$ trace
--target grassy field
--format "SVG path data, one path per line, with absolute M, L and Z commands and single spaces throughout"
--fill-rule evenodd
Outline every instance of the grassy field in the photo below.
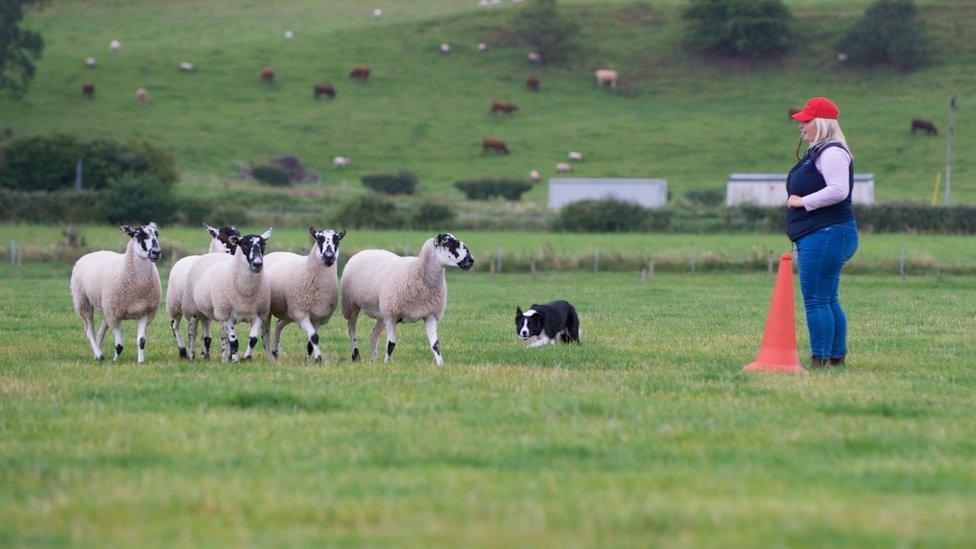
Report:
M 659 269 L 689 271 L 693 257 L 698 269 L 740 268 L 766 270 L 767 259 L 792 248 L 786 236 L 774 234 L 616 234 L 538 233 L 483 231 L 455 231 L 471 248 L 476 258 L 475 270 L 487 271 L 492 258 L 502 256 L 502 269 L 527 271 L 531 260 L 536 260 L 541 269 L 592 270 L 595 256 L 598 270 L 640 270 L 646 261 L 654 260 Z M 848 268 L 865 273 L 897 273 L 902 246 L 907 272 L 918 274 L 957 273 L 976 274 L 976 247 L 971 236 L 892 234 L 862 234 L 859 250 Z M 72 262 L 84 252 L 96 249 L 122 250 L 126 240 L 117 228 L 109 226 L 82 226 L 77 231 L 86 242 L 82 250 L 63 247 L 63 227 L 50 226 L 0 224 L 0 261 L 10 262 L 10 241 L 16 241 L 21 261 L 56 260 Z M 404 231 L 350 230 L 342 243 L 341 262 L 356 251 L 369 248 L 393 249 L 401 253 L 416 253 L 424 241 L 434 235 L 434 231 Z M 166 272 L 171 258 L 203 252 L 209 243 L 209 236 L 202 228 L 164 227 L 160 233 L 165 258 L 160 268 Z M 268 250 L 289 250 L 307 254 L 309 238 L 306 229 L 275 229 Z M 267 227 L 242 227 L 243 232 L 261 233 Z
M 29 15 L 28 24 L 42 33 L 47 46 L 31 91 L 22 102 L 0 97 L 2 124 L 20 133 L 64 132 L 90 137 L 149 139 L 176 153 L 184 173 L 184 186 L 236 190 L 249 186 L 238 180 L 238 166 L 280 153 L 295 154 L 323 176 L 326 189 L 358 188 L 360 174 L 405 168 L 419 174 L 423 193 L 460 197 L 450 184 L 457 179 L 485 176 L 524 176 L 535 167 L 548 177 L 570 149 L 583 151 L 587 159 L 574 173 L 583 176 L 645 176 L 666 178 L 675 194 L 692 189 L 721 189 L 731 172 L 784 172 L 791 166 L 797 131 L 784 112 L 814 95 L 827 95 L 838 101 L 859 172 L 875 172 L 878 200 L 929 200 L 937 171 L 944 170 L 945 139 L 909 135 L 909 121 L 916 116 L 931 119 L 944 129 L 948 96 L 960 93 L 953 192 L 957 203 L 976 200 L 973 157 L 962 152 L 976 148 L 970 109 L 976 86 L 969 76 L 976 65 L 976 6 L 973 2 L 917 1 L 935 40 L 933 65 L 916 72 L 858 71 L 837 65 L 833 43 L 841 31 L 861 14 L 868 1 L 794 0 L 786 2 L 797 18 L 795 49 L 783 59 L 758 65 L 702 59 L 680 48 L 682 2 L 563 2 L 565 10 L 581 22 L 580 50 L 567 67 L 530 68 L 509 29 L 513 6 L 479 10 L 469 1 L 419 0 L 388 3 L 380 20 L 362 2 L 293 0 L 273 3 L 238 2 L 97 0 L 89 2 L 53 1 Z M 621 91 L 595 89 L 591 70 L 609 65 L 622 71 Z M 480 142 L 486 134 L 505 138 L 513 152 L 509 157 L 481 157 Z M 340 93 L 336 101 L 315 102 L 310 95 L 313 82 L 332 81 Z M 375 78 L 366 86 L 348 82 L 345 75 L 357 63 L 371 64 Z M 488 115 L 491 100 L 511 100 L 521 107 L 514 117 Z M 521 82 L 534 71 L 543 79 L 542 93 L 528 93 Z M 352 157 L 351 168 L 333 172 L 328 163 L 334 154 Z M 258 71 L 267 64 L 277 71 L 275 86 L 262 85 Z M 150 105 L 140 109 L 132 95 L 139 86 L 150 90 Z M 97 84 L 97 99 L 86 102 L 79 91 L 85 82 Z M 194 62 L 199 71 L 187 75 L 176 70 L 182 59 Z M 113 37 L 122 40 L 122 50 L 112 55 L 104 49 Z M 98 58 L 98 68 L 87 70 L 81 62 L 89 54 Z M 455 45 L 449 57 L 436 52 L 441 41 Z M 544 201 L 544 185 L 525 197 L 531 201 Z M 474 45 L 485 41 L 489 52 L 479 56 Z M 284 29 L 294 30 L 295 39 L 283 39 Z
M 643 285 L 633 274 L 545 274 L 538 280 L 519 274 L 450 273 L 450 307 L 440 331 L 447 367 L 434 367 L 420 325 L 403 326 L 394 364 L 350 364 L 342 321 L 322 329 L 326 364 L 304 365 L 298 331 L 286 330 L 284 361 L 232 364 L 179 362 L 162 317 L 150 329 L 147 364 L 136 365 L 130 345 L 121 363 L 93 363 L 67 292 L 67 264 L 0 266 L 0 523 L 2 545 L 206 544 L 539 545 L 972 546 L 976 504 L 976 430 L 970 416 L 976 381 L 976 344 L 971 336 L 976 315 L 968 299 L 976 289 L 974 277 L 911 277 L 904 283 L 872 276 L 846 276 L 842 292 L 852 328 L 848 367 L 798 376 L 746 376 L 739 371 L 757 352 L 771 284 L 764 274 L 662 275 Z M 513 338 L 513 307 L 555 297 L 570 297 L 582 312 L 583 346 L 527 350 Z

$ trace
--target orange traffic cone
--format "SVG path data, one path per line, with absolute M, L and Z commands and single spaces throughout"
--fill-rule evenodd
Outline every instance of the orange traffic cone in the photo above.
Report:
M 764 335 L 758 354 L 754 362 L 744 367 L 744 372 L 754 372 L 759 371 L 793 373 L 804 372 L 804 368 L 800 365 L 796 339 L 794 301 L 792 257 L 790 253 L 782 253 L 781 259 L 773 292 Z

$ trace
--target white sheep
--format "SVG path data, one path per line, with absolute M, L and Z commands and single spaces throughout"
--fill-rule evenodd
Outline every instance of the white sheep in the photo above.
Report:
M 526 56 L 527 60 L 531 63 L 536 64 L 540 63 L 542 58 L 540 53 L 536 52 L 529 52 Z
M 572 171 L 572 167 L 570 164 L 561 162 L 556 164 L 555 169 L 556 173 L 568 173 Z
M 96 59 L 93 57 L 87 57 L 84 62 L 85 67 L 90 68 L 95 68 L 96 64 Z
M 383 13 L 382 9 L 378 8 L 375 8 L 373 11 L 373 16 L 376 18 L 382 17 Z
M 478 45 L 477 43 L 477 52 L 482 53 L 486 52 L 487 48 L 487 44 L 483 43 L 479 43 Z
M 348 167 L 350 161 L 349 158 L 341 156 L 336 156 L 333 158 L 332 165 L 333 167 L 339 169 Z
M 613 89 L 617 88 L 619 80 L 619 75 L 618 71 L 610 69 L 599 69 L 594 72 L 596 78 L 597 86 L 603 86 L 608 85 Z
M 195 68 L 193 64 L 187 61 L 184 61 L 180 62 L 179 67 L 180 71 L 185 72 L 192 72 L 196 69 Z
M 287 30 L 284 32 L 284 36 L 286 39 L 290 39 L 294 37 L 294 35 L 293 31 L 289 30 Z
M 345 231 L 320 230 L 310 227 L 309 232 L 314 243 L 307 257 L 289 252 L 275 252 L 265 256 L 265 275 L 269 281 L 271 289 L 270 314 L 279 319 L 271 347 L 272 357 L 279 355 L 282 329 L 291 322 L 298 324 L 307 337 L 306 360 L 322 361 L 317 330 L 323 324 L 328 323 L 338 304 L 339 288 L 337 265 L 340 241 L 346 235 Z M 269 317 L 264 324 L 264 340 L 269 341 L 270 321 Z
M 569 160 L 576 162 L 582 162 L 583 160 L 583 154 L 580 152 L 574 151 L 570 151 L 568 155 Z
M 135 96 L 139 104 L 145 106 L 148 102 L 148 91 L 144 88 L 138 88 L 135 93 Z
M 529 176 L 532 181 L 536 182 L 540 181 L 541 177 L 540 172 L 534 169 L 529 172 Z
M 396 342 L 396 323 L 424 320 L 429 343 L 437 365 L 443 364 L 437 332 L 437 322 L 442 318 L 446 308 L 447 291 L 445 268 L 455 266 L 465 270 L 470 269 L 474 260 L 466 245 L 449 233 L 442 233 L 425 241 L 417 257 L 401 257 L 385 250 L 364 250 L 352 256 L 346 264 L 341 281 L 343 315 L 348 323 L 348 331 L 351 341 L 353 362 L 359 359 L 356 325 L 360 309 L 377 321 L 371 335 L 371 358 L 375 361 L 379 336 L 385 330 L 387 334 L 387 346 L 385 361 L 390 361 Z
M 188 355 L 181 336 L 180 325 L 183 315 L 182 305 L 187 278 L 192 267 L 201 256 L 197 255 L 191 255 L 182 258 L 171 266 L 166 291 L 166 307 L 180 358 L 186 358 Z M 229 244 L 228 240 L 231 235 L 241 236 L 236 226 L 225 226 L 218 229 L 204 224 L 212 239 L 207 253 L 216 253 L 233 254 L 237 247 Z M 203 337 L 203 347 L 201 355 L 205 357 L 209 355 L 211 340 L 210 332 L 208 330 Z
M 108 50 L 114 52 L 118 51 L 121 47 L 121 43 L 118 39 L 114 39 L 109 42 Z
M 200 257 L 192 267 L 187 277 L 182 308 L 184 315 L 189 321 L 189 346 L 192 360 L 198 320 L 203 325 L 204 333 L 209 333 L 210 322 L 216 320 L 222 324 L 221 337 L 227 339 L 227 346 L 222 345 L 222 359 L 236 362 L 238 358 L 238 341 L 234 325 L 239 321 L 250 321 L 251 327 L 248 347 L 242 359 L 249 360 L 256 344 L 258 335 L 262 333 L 262 321 L 269 316 L 270 300 L 270 285 L 263 273 L 264 247 L 271 234 L 271 228 L 261 235 L 231 236 L 227 241 L 238 248 L 234 255 L 220 254 L 208 254 Z M 265 339 L 264 344 L 268 359 L 272 358 L 269 342 Z
M 451 51 L 451 46 L 447 43 L 441 43 L 439 47 L 441 53 L 446 54 L 450 53 Z
M 158 227 L 153 221 L 137 229 L 124 225 L 119 228 L 130 238 L 124 254 L 108 251 L 96 251 L 83 256 L 74 264 L 70 281 L 70 287 L 75 310 L 83 318 L 85 334 L 92 348 L 96 360 L 103 359 L 101 345 L 108 327 L 112 327 L 115 343 L 115 360 L 119 359 L 123 349 L 121 322 L 126 319 L 138 319 L 137 337 L 138 363 L 145 361 L 145 334 L 159 307 L 161 292 L 160 278 L 155 263 L 162 257 L 158 241 Z M 103 318 L 96 336 L 94 331 L 94 311 L 102 312 Z

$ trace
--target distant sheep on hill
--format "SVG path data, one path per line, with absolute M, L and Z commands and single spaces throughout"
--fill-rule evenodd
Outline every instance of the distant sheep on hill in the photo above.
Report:
M 95 68 L 96 64 L 96 62 L 95 58 L 91 57 L 87 57 L 84 62 L 85 67 L 90 68 Z
M 606 69 L 599 69 L 595 71 L 596 82 L 598 86 L 608 86 L 613 89 L 617 88 L 619 80 L 619 75 L 616 70 Z
M 139 104 L 145 106 L 148 102 L 148 92 L 145 88 L 140 88 L 135 91 L 135 96 Z

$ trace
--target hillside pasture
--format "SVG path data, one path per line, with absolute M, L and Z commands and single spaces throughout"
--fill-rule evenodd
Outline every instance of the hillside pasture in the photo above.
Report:
M 190 0 L 178 2 L 53 2 L 30 14 L 27 24 L 43 33 L 47 47 L 30 93 L 20 102 L 0 97 L 5 125 L 19 133 L 65 132 L 84 136 L 150 140 L 178 155 L 184 174 L 184 185 L 240 189 L 239 167 L 278 154 L 295 154 L 323 176 L 327 187 L 357 186 L 361 174 L 408 169 L 420 175 L 422 192 L 458 195 L 450 184 L 475 177 L 525 177 L 532 168 L 548 177 L 570 149 L 584 152 L 587 161 L 575 166 L 574 176 L 664 177 L 674 192 L 721 188 L 731 172 L 785 172 L 791 165 L 798 132 L 785 110 L 816 94 L 837 100 L 859 172 L 875 172 L 878 200 L 929 200 L 937 172 L 945 169 L 945 140 L 910 134 L 911 118 L 927 118 L 944 128 L 947 99 L 954 91 L 960 95 L 956 151 L 976 148 L 968 100 L 976 94 L 970 74 L 975 63 L 976 13 L 971 2 L 918 2 L 935 39 L 934 63 L 909 75 L 885 70 L 860 71 L 838 64 L 832 45 L 841 30 L 858 17 L 868 1 L 787 1 L 798 21 L 794 50 L 781 59 L 759 64 L 702 58 L 681 48 L 681 2 L 563 2 L 565 11 L 583 23 L 579 50 L 566 67 L 528 66 L 525 49 L 508 29 L 515 6 L 478 9 L 473 1 L 419 0 L 388 6 L 380 19 L 358 2 L 213 3 Z M 956 154 L 954 200 L 968 202 L 976 198 L 971 157 Z M 592 69 L 613 66 L 622 72 L 620 92 L 595 87 Z M 480 140 L 489 134 L 504 139 L 513 153 L 503 157 L 481 155 Z M 311 85 L 324 80 L 337 85 L 337 101 L 315 102 Z M 513 117 L 489 116 L 493 100 L 515 101 L 520 111 Z M 345 78 L 352 65 L 368 63 L 374 73 L 368 85 Z M 138 87 L 149 89 L 153 102 L 142 108 L 132 97 Z M 277 80 L 272 87 L 260 82 L 260 67 L 273 66 Z M 534 94 L 524 88 L 529 73 L 539 74 L 543 91 Z M 84 101 L 79 90 L 86 81 L 97 84 L 98 98 Z M 352 159 L 345 172 L 332 171 L 330 161 L 336 154 Z M 81 61 L 90 54 L 99 58 L 97 69 L 86 69 Z M 124 44 L 116 54 L 104 50 L 113 37 Z M 525 197 L 542 202 L 545 191 L 540 185 Z M 181 74 L 178 63 L 191 60 L 198 70 Z M 441 41 L 457 46 L 449 56 L 438 52 Z M 479 41 L 490 46 L 484 55 L 475 50 Z

